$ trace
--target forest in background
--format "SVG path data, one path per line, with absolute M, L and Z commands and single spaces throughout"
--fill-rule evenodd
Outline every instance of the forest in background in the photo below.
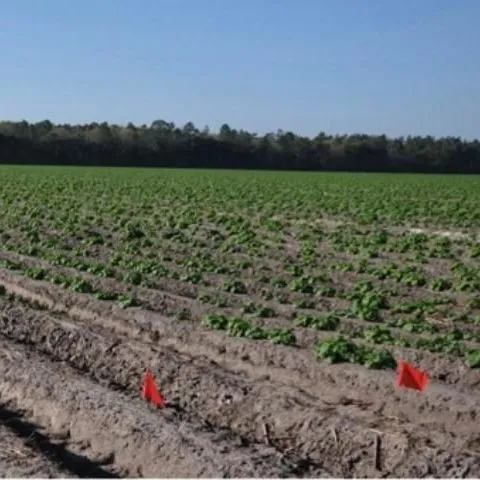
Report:
M 180 127 L 171 122 L 157 120 L 148 125 L 128 125 L 122 126 L 105 123 L 93 123 L 80 125 L 58 124 L 46 120 L 38 123 L 0 121 L 0 164 L 117 166 L 132 167 L 215 168 L 288 170 L 310 170 L 433 173 L 480 173 L 480 144 L 479 140 L 467 141 L 457 137 L 412 136 L 397 138 L 389 138 L 384 135 L 353 134 L 349 135 L 330 135 L 323 132 L 312 138 L 281 130 L 261 136 L 244 130 L 237 130 L 224 123 L 217 133 L 211 133 L 208 127 L 199 130 L 191 121 Z

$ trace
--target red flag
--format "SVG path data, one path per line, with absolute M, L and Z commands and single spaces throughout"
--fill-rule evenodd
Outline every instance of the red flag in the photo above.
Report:
M 398 386 L 415 389 L 420 391 L 424 391 L 427 387 L 429 383 L 429 377 L 427 373 L 420 370 L 416 368 L 411 364 L 407 362 L 400 361 L 399 365 L 398 380 Z
M 153 403 L 158 407 L 165 407 L 165 401 L 155 385 L 154 378 L 152 372 L 148 369 L 146 373 L 144 383 L 143 390 L 142 394 L 145 400 L 149 401 Z

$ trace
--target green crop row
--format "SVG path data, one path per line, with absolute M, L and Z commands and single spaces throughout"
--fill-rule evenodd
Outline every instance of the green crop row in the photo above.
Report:
M 378 345 L 394 345 L 462 357 L 470 367 L 477 366 L 478 324 L 480 320 L 480 216 L 479 177 L 457 177 L 287 173 L 199 171 L 0 167 L 0 250 L 35 256 L 53 266 L 67 267 L 96 276 L 112 278 L 127 285 L 141 286 L 185 296 L 218 309 L 207 327 L 223 331 L 230 335 L 291 345 L 296 343 L 295 328 L 308 328 L 316 331 L 341 333 L 343 341 L 333 338 L 332 345 L 322 343 L 320 358 L 348 361 L 378 368 L 394 364 Z M 93 288 L 101 282 L 88 282 L 89 275 L 59 275 L 48 269 L 24 268 L 25 276 L 58 284 L 63 288 L 127 305 L 139 304 L 136 299 Z M 279 328 L 259 328 L 246 316 L 269 319 Z M 190 318 L 187 311 L 180 311 L 177 318 Z M 230 307 L 228 316 L 219 309 Z

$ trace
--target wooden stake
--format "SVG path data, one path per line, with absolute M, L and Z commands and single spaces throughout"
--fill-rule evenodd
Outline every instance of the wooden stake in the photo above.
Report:
M 381 471 L 381 439 L 380 435 L 376 434 L 375 441 L 374 450 L 375 448 L 374 454 L 375 461 L 374 459 L 374 461 L 376 470 Z

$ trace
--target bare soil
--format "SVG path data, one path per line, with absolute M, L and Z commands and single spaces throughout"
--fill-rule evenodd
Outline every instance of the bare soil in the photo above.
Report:
M 3 408 L 0 411 L 0 441 L 2 446 L 0 450 L 0 466 L 1 478 L 22 477 L 29 477 L 52 478 L 60 477 L 69 478 L 79 478 L 72 471 L 75 467 L 69 468 L 69 465 L 62 465 L 62 461 L 54 456 L 54 448 L 49 452 L 45 449 L 41 449 L 37 443 L 29 438 L 26 432 L 35 431 L 35 427 L 31 428 L 27 427 L 23 428 L 26 422 L 23 422 L 19 416 Z
M 203 329 L 193 320 L 182 321 L 140 308 L 125 310 L 89 295 L 68 293 L 57 287 L 0 270 L 0 281 L 15 297 L 0 296 L 0 402 L 26 422 L 37 425 L 47 439 L 62 438 L 64 450 L 89 462 L 96 476 L 185 477 L 359 477 L 480 477 L 480 375 L 455 360 L 422 352 L 401 352 L 434 374 L 430 389 L 424 394 L 397 389 L 394 371 L 372 372 L 353 365 L 328 365 L 315 363 L 310 350 L 230 338 Z M 140 397 L 141 384 L 146 368 L 152 368 L 169 406 L 157 411 Z M 85 471 L 59 465 L 73 474 L 81 477 Z

